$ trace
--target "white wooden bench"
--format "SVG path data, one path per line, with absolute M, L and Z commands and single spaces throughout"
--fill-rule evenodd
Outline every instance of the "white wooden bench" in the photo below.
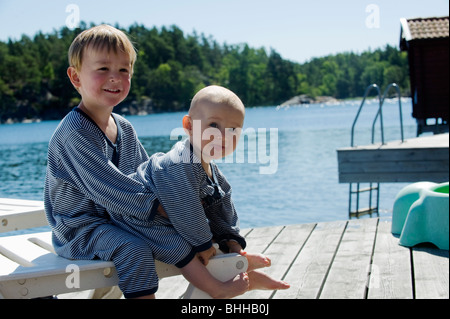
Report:
M 50 230 L 17 235 L 11 235 L 0 237 L 0 298 L 36 298 L 80 291 L 92 290 L 89 296 L 90 298 L 105 297 L 105 293 L 112 297 L 117 297 L 117 288 L 113 289 L 107 288 L 117 286 L 118 278 L 114 265 L 111 261 L 91 260 L 70 260 L 56 255 L 52 245 Z M 7 199 L 0 198 L 0 233 L 2 233 L 47 225 L 43 202 Z M 207 267 L 211 274 L 219 280 L 226 281 L 247 270 L 248 263 L 246 258 L 238 254 L 221 254 L 211 259 Z M 156 267 L 159 278 L 180 275 L 180 271 L 175 266 L 156 261 Z M 208 295 L 190 285 L 183 298 L 209 298 Z

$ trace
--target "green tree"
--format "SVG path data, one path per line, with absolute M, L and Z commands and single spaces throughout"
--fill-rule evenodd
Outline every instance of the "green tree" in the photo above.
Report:
M 267 71 L 268 87 L 269 91 L 267 97 L 269 102 L 276 104 L 278 104 L 288 99 L 293 96 L 296 92 L 297 86 L 297 77 L 294 71 L 293 63 L 282 59 L 280 55 L 276 51 L 272 50 L 269 56 L 267 67 Z
M 267 53 L 266 48 L 253 48 L 246 44 L 220 44 L 211 36 L 196 33 L 186 34 L 176 26 L 147 28 L 142 25 L 135 24 L 124 30 L 130 37 L 137 49 L 138 57 L 135 66 L 130 93 L 126 101 L 114 109 L 119 113 L 132 104 L 151 106 L 147 111 L 167 111 L 186 110 L 193 95 L 202 87 L 212 84 L 223 85 L 236 92 L 247 106 L 277 105 L 298 94 L 307 94 L 312 96 L 329 95 L 339 98 L 357 97 L 362 95 L 367 85 L 375 83 L 382 87 L 392 82 L 398 83 L 403 92 L 409 93 L 408 61 L 407 54 L 391 46 L 361 53 L 346 52 L 312 59 L 308 62 L 300 64 L 283 59 L 279 53 L 272 49 Z M 68 65 L 67 51 L 75 36 L 89 27 L 82 21 L 79 28 L 71 30 L 66 27 L 48 34 L 38 33 L 33 37 L 23 36 L 18 40 L 0 41 L 0 121 L 3 122 L 10 118 L 19 120 L 29 117 L 41 117 L 45 119 L 59 119 L 80 102 L 80 97 L 69 81 L 66 73 Z

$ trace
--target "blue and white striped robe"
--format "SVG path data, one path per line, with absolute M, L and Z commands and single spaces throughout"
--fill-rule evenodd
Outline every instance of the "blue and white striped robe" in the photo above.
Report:
M 183 144 L 177 144 L 169 155 L 157 154 L 150 162 L 130 123 L 121 116 L 113 114 L 118 128 L 118 136 L 116 144 L 111 143 L 93 121 L 76 107 L 60 123 L 49 144 L 47 171 L 44 196 L 47 218 L 53 233 L 53 244 L 58 255 L 73 259 L 101 259 L 114 261 L 119 274 L 119 286 L 127 297 L 142 295 L 157 292 L 158 279 L 154 267 L 154 258 L 181 266 L 192 258 L 194 253 L 210 246 L 211 230 L 216 240 L 235 239 L 245 247 L 245 242 L 239 234 L 236 214 L 231 199 L 231 188 L 215 165 L 213 167 L 218 183 L 225 193 L 219 200 L 208 200 L 215 190 L 200 165 L 174 165 L 166 160 Z M 156 169 L 155 175 L 161 182 L 151 187 L 150 178 L 131 178 L 141 163 L 140 172 L 142 177 L 144 167 L 153 167 L 149 163 L 159 162 L 164 169 Z M 176 189 L 188 182 L 197 183 L 195 188 L 201 186 L 191 199 L 184 198 Z M 155 213 L 160 201 L 173 221 L 173 225 L 166 219 Z M 186 179 L 186 175 L 180 174 L 180 166 L 193 178 Z M 159 178 L 170 172 L 173 179 Z M 199 204 L 207 202 L 205 210 Z
M 150 218 L 154 195 L 140 183 L 127 176 L 136 172 L 138 166 L 149 158 L 130 123 L 120 115 L 112 114 L 119 130 L 116 144 L 111 143 L 95 123 L 79 109 L 75 108 L 60 122 L 49 143 L 48 158 L 44 195 L 46 215 L 53 234 L 53 244 L 57 253 L 64 257 L 72 259 L 101 259 L 114 261 L 119 277 L 119 286 L 127 297 L 146 295 L 157 291 L 158 279 L 155 272 L 153 254 L 147 243 L 128 232 L 114 225 L 109 215 L 108 210 L 142 219 Z
M 173 238 L 171 246 L 167 242 L 160 246 L 163 250 L 168 245 L 180 253 L 184 250 L 181 244 L 174 244 L 178 239 L 179 234 L 192 248 L 192 253 L 199 252 L 211 247 L 212 239 L 217 242 L 222 243 L 221 247 L 227 247 L 223 244 L 228 240 L 236 240 L 245 248 L 245 240 L 239 233 L 238 217 L 231 198 L 231 186 L 215 164 L 211 164 L 213 175 L 213 181 L 208 177 L 199 160 L 192 150 L 191 144 L 187 140 L 175 144 L 171 151 L 167 153 L 158 153 L 151 156 L 150 160 L 141 165 L 137 170 L 136 179 L 146 185 L 156 196 L 152 218 L 148 219 L 138 219 L 134 216 L 118 214 L 110 211 L 113 220 L 124 228 L 153 242 L 157 241 L 161 238 L 169 239 Z M 157 214 L 156 209 L 160 203 L 168 215 L 169 220 Z M 153 247 L 155 254 L 168 255 L 171 253 L 158 253 L 159 247 Z

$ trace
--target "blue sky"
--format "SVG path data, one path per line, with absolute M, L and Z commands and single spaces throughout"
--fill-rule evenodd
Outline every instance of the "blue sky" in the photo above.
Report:
M 74 4 L 79 10 L 79 19 L 86 22 L 117 24 L 126 28 L 134 23 L 142 24 L 149 28 L 176 25 L 187 34 L 191 34 L 194 30 L 199 34 L 210 35 L 220 43 L 236 44 L 244 42 L 255 48 L 263 47 L 275 49 L 283 58 L 302 63 L 312 58 L 348 51 L 359 53 L 370 48 L 375 49 L 390 44 L 398 47 L 400 32 L 400 18 L 443 16 L 449 15 L 449 5 L 447 0 L 320 0 L 313 1 L 293 0 L 151 0 L 144 1 L 130 0 L 40 0 L 0 0 L 0 41 L 5 41 L 9 38 L 19 39 L 23 33 L 32 36 L 38 31 L 46 33 L 58 30 L 75 15 L 74 11 L 66 12 L 67 5 Z

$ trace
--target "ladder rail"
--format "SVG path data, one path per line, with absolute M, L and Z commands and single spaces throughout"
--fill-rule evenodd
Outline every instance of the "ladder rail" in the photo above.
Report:
M 400 130 L 402 143 L 404 142 L 403 121 L 402 111 L 401 98 L 401 94 L 399 86 L 395 83 L 390 83 L 386 88 L 380 101 L 379 106 L 379 110 L 376 114 L 374 120 L 372 124 L 372 139 L 371 141 L 373 145 L 374 141 L 374 137 L 375 125 L 378 118 L 379 116 L 380 118 L 381 133 L 382 139 L 382 144 L 384 144 L 384 130 L 382 112 L 382 107 L 386 98 L 387 95 L 390 90 L 390 89 L 395 88 L 397 93 L 399 109 Z
M 375 126 L 378 119 L 380 120 L 381 143 L 385 145 L 384 136 L 384 129 L 382 109 L 384 103 L 388 93 L 393 88 L 396 90 L 399 106 L 400 127 L 401 139 L 402 143 L 404 142 L 403 121 L 401 99 L 401 94 L 399 86 L 395 83 L 390 83 L 386 88 L 381 97 L 381 91 L 377 84 L 372 84 L 367 87 L 364 94 L 363 99 L 360 105 L 352 125 L 351 132 L 351 147 L 354 147 L 354 136 L 356 124 L 367 97 L 374 88 L 377 91 L 379 104 L 378 109 L 372 124 L 371 139 L 371 143 L 374 144 L 375 134 Z M 352 182 L 349 186 L 349 217 L 354 216 L 359 217 L 359 215 L 366 214 L 379 213 L 378 207 L 379 205 L 379 193 L 380 183 L 375 183 L 378 185 L 374 187 L 371 181 L 368 188 L 360 189 L 360 184 L 358 181 L 356 191 L 353 191 Z M 361 210 L 359 206 L 360 198 L 360 193 L 364 192 L 369 191 L 369 206 L 367 209 Z M 352 196 L 356 193 L 356 210 L 352 212 Z M 376 191 L 376 205 L 372 207 L 373 195 L 373 191 Z
M 381 100 L 381 94 L 380 89 L 377 84 L 370 84 L 366 89 L 364 94 L 363 99 L 358 110 L 352 125 L 351 132 L 351 147 L 355 146 L 354 145 L 354 130 L 358 119 L 362 109 L 365 103 L 365 101 L 367 97 L 372 90 L 372 89 L 376 89 L 378 94 L 378 98 L 380 102 Z M 379 107 L 379 113 L 381 108 L 382 107 Z
M 367 87 L 364 94 L 363 99 L 358 110 L 352 125 L 351 132 L 351 147 L 355 146 L 354 145 L 354 132 L 356 124 L 367 97 L 373 89 L 376 89 L 378 94 L 378 100 L 379 102 L 378 111 L 376 114 L 372 124 L 372 136 L 371 140 L 372 144 L 374 143 L 375 129 L 376 121 L 380 118 L 381 143 L 384 144 L 384 126 L 383 121 L 382 108 L 388 93 L 393 88 L 395 89 L 398 97 L 399 113 L 401 139 L 404 143 L 403 120 L 401 100 L 401 92 L 399 86 L 395 83 L 390 83 L 386 88 L 381 97 L 381 92 L 379 86 L 376 84 L 372 84 Z

